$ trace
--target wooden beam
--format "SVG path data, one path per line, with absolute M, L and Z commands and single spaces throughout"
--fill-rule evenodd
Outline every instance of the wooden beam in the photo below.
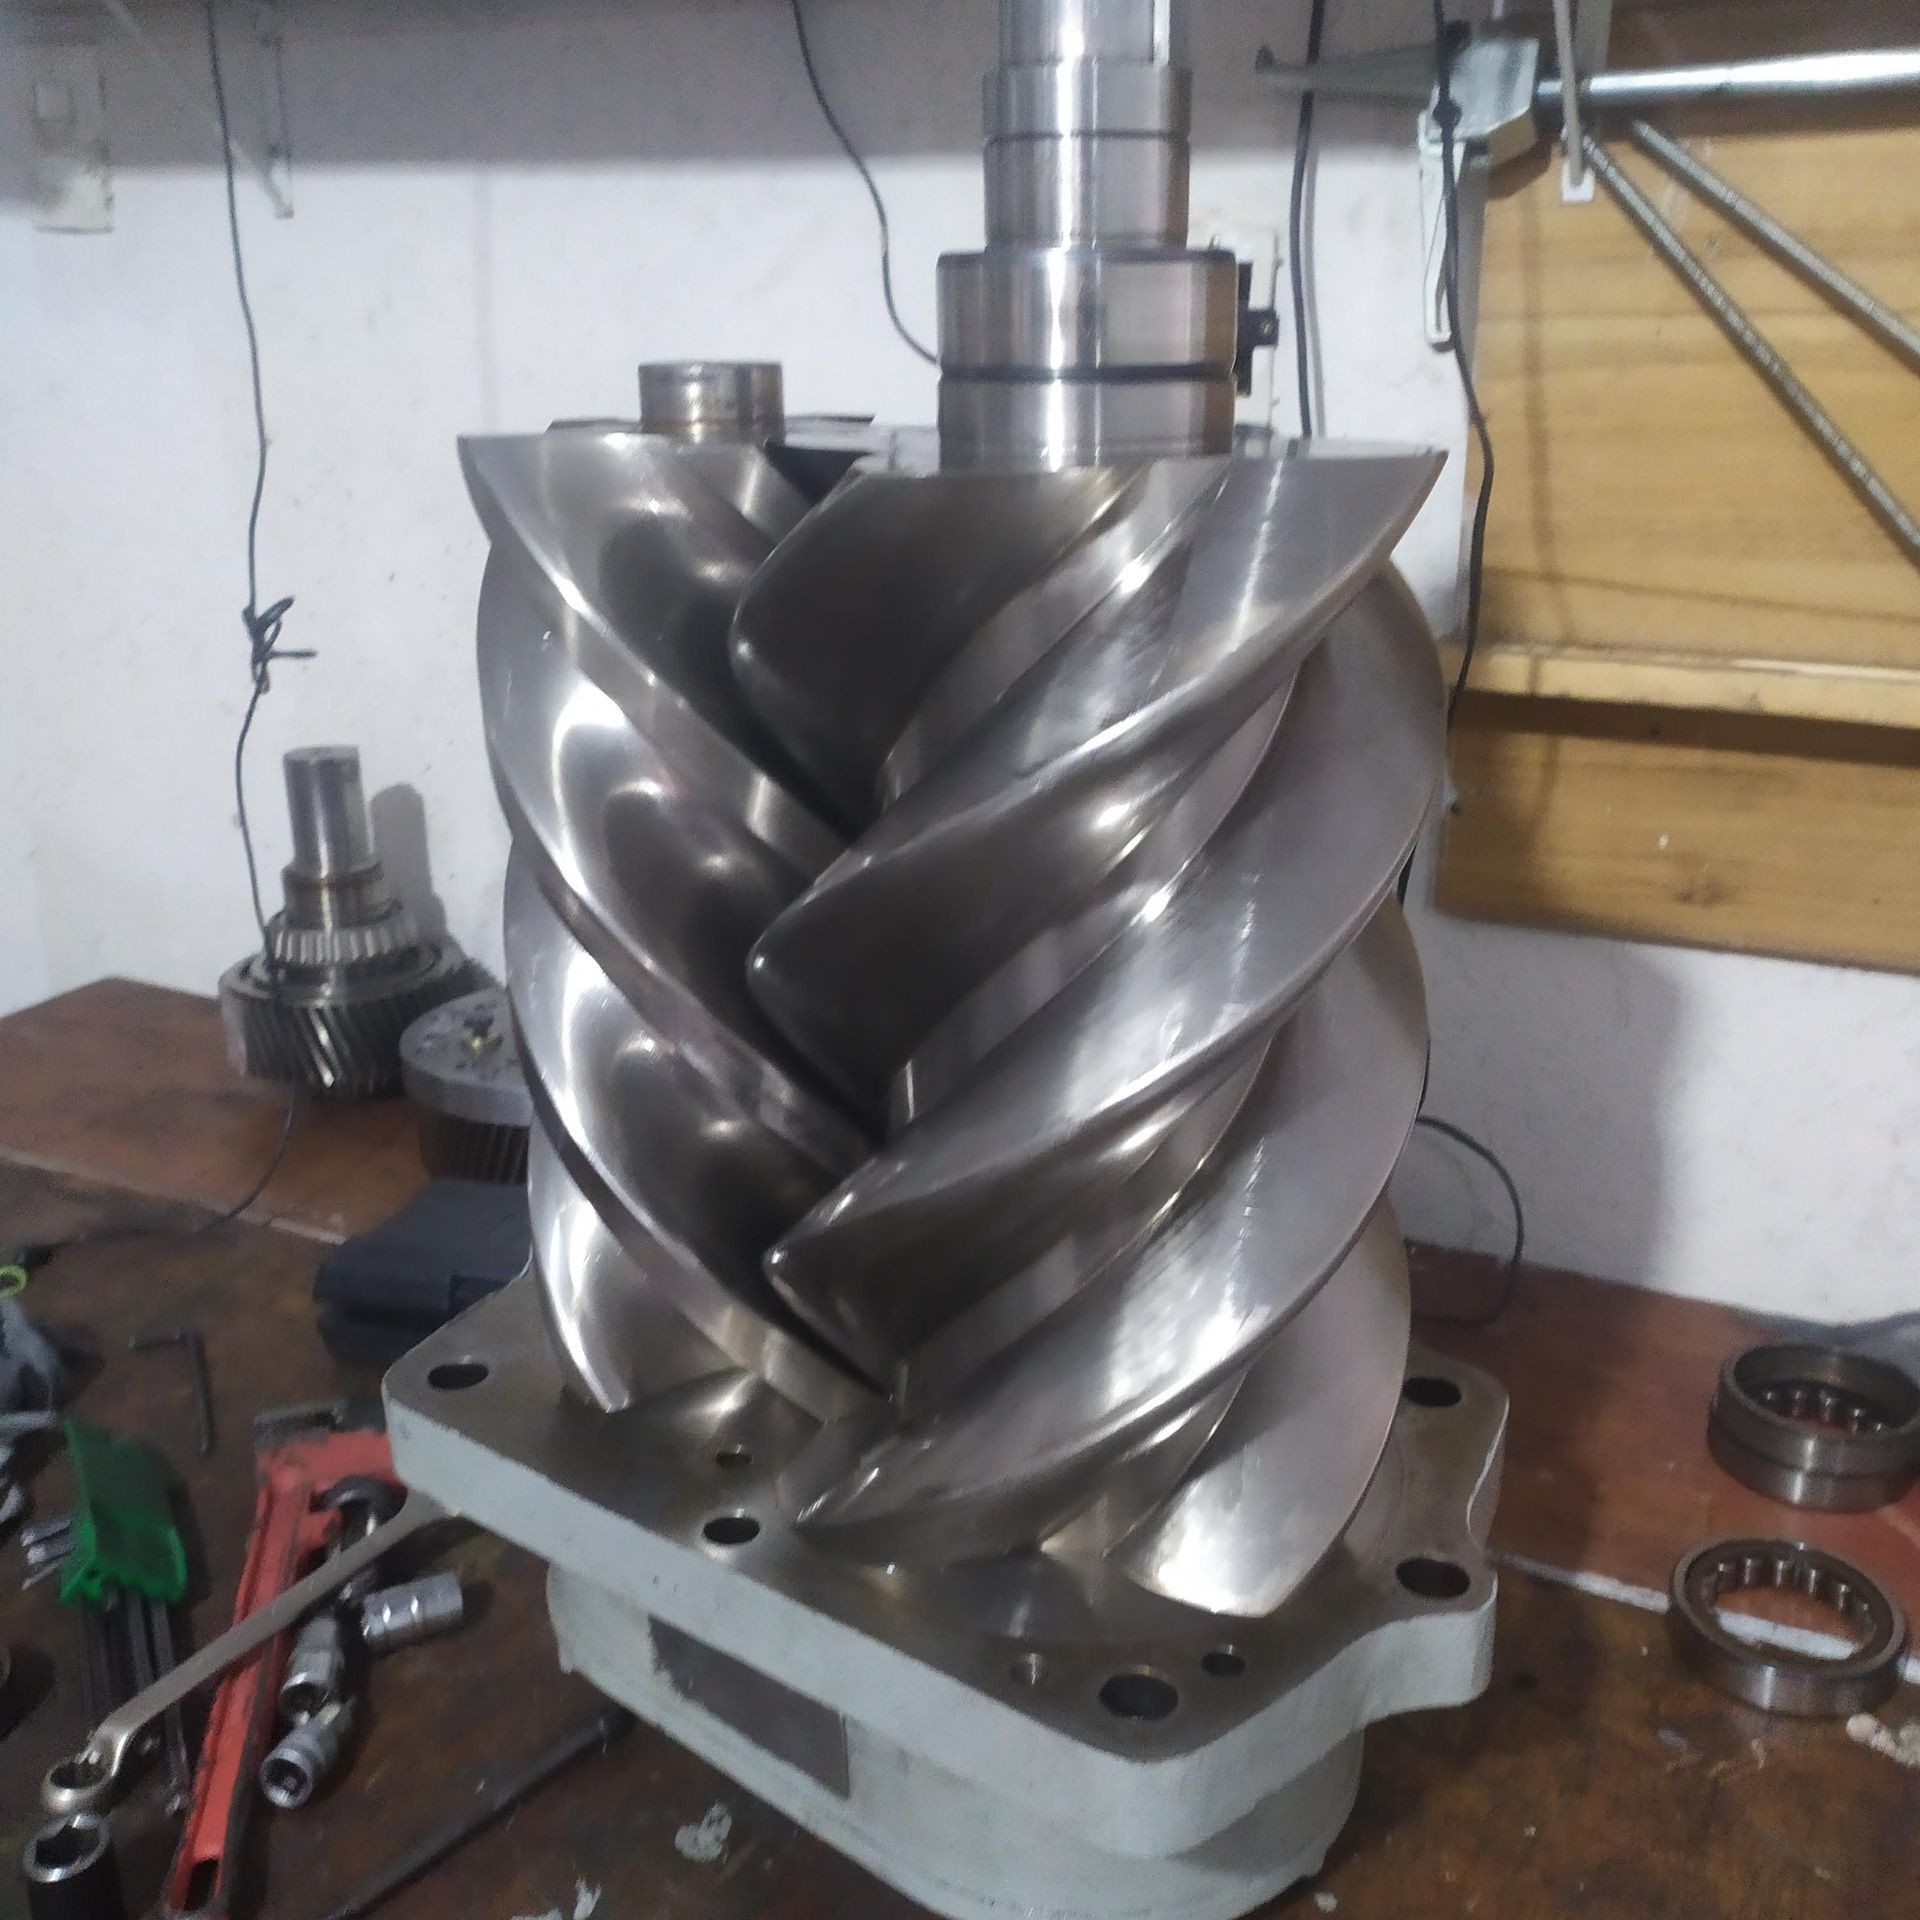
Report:
M 1474 696 L 1463 709 L 1451 754 L 1457 797 L 1446 823 L 1435 896 L 1441 908 L 1464 916 L 1590 931 L 1625 937 L 1920 972 L 1920 860 L 1914 853 L 1914 820 L 1920 817 L 1920 735 L 1904 730 Z

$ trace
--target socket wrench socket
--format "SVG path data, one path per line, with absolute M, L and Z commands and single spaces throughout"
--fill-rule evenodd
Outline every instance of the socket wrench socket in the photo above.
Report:
M 464 1592 L 458 1574 L 444 1571 L 371 1594 L 361 1602 L 360 1627 L 362 1641 L 370 1653 L 382 1654 L 426 1640 L 460 1625 L 464 1617 Z
M 305 1805 L 338 1767 L 352 1724 L 352 1703 L 340 1698 L 328 1703 L 289 1732 L 262 1762 L 258 1779 L 262 1792 L 275 1806 L 288 1811 Z
M 324 1707 L 343 1698 L 346 1692 L 347 1652 L 344 1631 L 338 1614 L 329 1607 L 312 1616 L 301 1626 L 290 1651 L 278 1694 L 278 1702 L 283 1722 L 296 1725 L 318 1713 Z

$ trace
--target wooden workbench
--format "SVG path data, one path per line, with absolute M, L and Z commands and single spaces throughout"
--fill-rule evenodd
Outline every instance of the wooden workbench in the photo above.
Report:
M 1504 1572 L 1493 1684 L 1472 1708 L 1388 1722 L 1370 1735 L 1360 1806 L 1321 1875 L 1274 1911 L 1493 1920 L 1904 1920 L 1920 1911 L 1920 1777 L 1850 1742 L 1837 1724 L 1798 1725 L 1735 1707 L 1677 1671 L 1655 1615 L 1567 1587 L 1568 1573 L 1659 1587 L 1680 1548 L 1716 1530 L 1794 1528 L 1857 1556 L 1909 1600 L 1920 1601 L 1917 1505 L 1849 1521 L 1790 1515 L 1728 1484 L 1700 1444 L 1704 1403 L 1720 1356 L 1753 1332 L 1734 1315 L 1566 1275 L 1530 1273 L 1498 1323 L 1473 1334 L 1426 1325 L 1423 1336 L 1492 1368 L 1513 1392 L 1514 1417 L 1495 1545 L 1557 1575 Z M 283 1168 L 247 1220 L 200 1236 L 106 1240 L 65 1253 L 34 1282 L 35 1311 L 91 1338 L 101 1357 L 78 1401 L 84 1415 L 156 1441 L 184 1476 L 205 1557 L 194 1636 L 224 1624 L 252 1505 L 246 1427 L 257 1407 L 375 1386 L 329 1360 L 313 1334 L 308 1292 L 320 1242 L 384 1218 L 417 1183 L 410 1113 L 398 1104 L 303 1115 Z M 235 1081 L 221 1064 L 211 1006 L 191 997 L 107 981 L 0 1024 L 0 1243 L 140 1221 L 190 1224 L 242 1194 L 269 1156 L 282 1114 L 276 1095 Z M 385 1908 L 397 1920 L 660 1920 L 669 1915 L 806 1920 L 918 1912 L 672 1743 L 641 1728 Z M 555 1672 L 538 1565 L 485 1537 L 452 1535 L 429 1546 L 466 1573 L 479 1602 L 465 1630 L 379 1665 L 349 1773 L 308 1810 L 256 1821 L 253 1911 L 271 1920 L 311 1920 L 430 1824 L 584 1716 L 593 1696 Z M 14 1723 L 0 1738 L 0 1845 L 11 1858 L 34 1823 L 39 1773 L 80 1734 L 75 1628 L 46 1586 L 21 1594 L 18 1546 L 0 1547 L 0 1640 L 15 1648 Z M 210 1461 L 196 1457 L 186 1374 L 173 1355 L 127 1356 L 130 1333 L 189 1319 L 205 1333 L 222 1437 Z M 136 1903 L 156 1886 L 171 1839 L 147 1790 L 118 1819 L 123 1867 Z M 1468 1309 L 1491 1277 L 1476 1263 L 1436 1256 L 1423 1261 L 1423 1298 Z M 674 1842 L 718 1805 L 732 1824 L 718 1859 L 690 1859 Z M 64 1463 L 54 1457 L 35 1476 L 42 1508 L 64 1504 Z M 18 1889 L 0 1872 L 0 1916 Z M 1907 1689 L 1886 1717 L 1916 1714 Z

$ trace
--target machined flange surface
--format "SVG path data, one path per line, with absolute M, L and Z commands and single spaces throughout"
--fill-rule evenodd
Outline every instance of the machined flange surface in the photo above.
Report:
M 1839 1557 L 1807 1544 L 1777 1539 L 1737 1538 L 1707 1543 L 1682 1556 L 1672 1576 L 1670 1621 L 1681 1659 L 1703 1679 L 1721 1691 L 1769 1712 L 1800 1717 L 1840 1716 L 1872 1709 L 1897 1686 L 1910 1635 L 1903 1611 L 1866 1573 Z M 1720 1619 L 1716 1605 L 1725 1594 L 1769 1588 L 1796 1592 L 1833 1610 L 1840 1628 L 1863 1636 L 1855 1651 L 1836 1658 L 1741 1638 Z
M 811 1424 L 748 1376 L 684 1351 L 654 1396 L 611 1419 L 567 1400 L 544 1332 L 538 1289 L 523 1281 L 433 1335 L 389 1373 L 385 1389 L 396 1463 L 405 1480 L 551 1563 L 553 1614 L 568 1663 L 914 1897 L 954 1916 L 1043 1909 L 1064 1915 L 1223 1916 L 1241 1911 L 1313 1868 L 1350 1808 L 1360 1729 L 1383 1715 L 1466 1700 L 1485 1684 L 1495 1583 L 1482 1546 L 1496 1492 L 1506 1397 L 1479 1371 L 1418 1350 L 1383 1461 L 1342 1544 L 1266 1619 L 1225 1618 L 1145 1592 L 1109 1561 L 1055 1549 L 931 1573 L 863 1568 L 816 1544 L 782 1515 L 781 1479 L 804 1466 Z M 957 1843 L 1004 1830 L 1007 1848 Z
M 1920 1476 L 1920 1386 L 1899 1368 L 1861 1354 L 1809 1344 L 1757 1346 L 1731 1358 L 1724 1365 L 1709 1409 L 1708 1440 L 1713 1457 L 1742 1483 L 1786 1504 L 1817 1510 L 1865 1511 L 1897 1500 Z

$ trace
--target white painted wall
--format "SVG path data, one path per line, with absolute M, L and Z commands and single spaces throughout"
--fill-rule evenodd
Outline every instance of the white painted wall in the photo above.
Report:
M 276 222 L 251 182 L 240 196 L 275 442 L 262 545 L 262 596 L 298 595 L 286 639 L 320 658 L 281 670 L 257 731 L 250 793 L 268 867 L 285 856 L 275 761 L 287 745 L 335 737 L 360 743 L 390 859 L 423 814 L 432 886 L 457 937 L 495 962 L 502 835 L 481 752 L 469 643 L 483 547 L 452 457 L 455 435 L 630 410 L 634 362 L 693 354 L 782 358 L 792 407 L 929 419 L 933 378 L 888 332 L 878 301 L 871 212 L 805 93 L 783 0 L 445 0 L 404 10 L 334 0 L 298 9 L 287 63 L 297 214 Z M 241 546 L 252 451 L 219 179 L 208 138 L 135 52 L 103 39 L 116 202 L 115 230 L 97 238 L 37 234 L 26 211 L 19 53 L 0 44 L 11 83 L 0 117 L 0 511 L 7 564 L 0 633 L 0 1011 L 111 971 L 204 990 L 250 937 L 227 760 L 244 693 Z M 1815 1314 L 1884 1312 L 1909 1300 L 1920 1242 L 1913 1138 L 1920 1132 L 1920 987 L 1911 981 L 1463 926 L 1421 916 L 1436 1016 L 1435 1104 L 1506 1153 L 1527 1194 L 1540 1257 L 1624 1278 Z M 993 0 L 807 0 L 821 66 L 888 195 L 903 308 L 931 336 L 933 255 L 979 240 L 978 79 L 990 56 Z M 1460 447 L 1464 428 L 1451 369 L 1421 341 L 1417 303 L 1418 201 L 1403 115 L 1330 112 L 1314 207 L 1329 429 Z M 1199 0 L 1196 224 L 1283 227 L 1290 127 L 1251 74 L 1256 47 L 1297 45 L 1304 0 Z M 1421 1146 L 1400 1181 L 1414 1229 L 1493 1245 L 1504 1229 L 1486 1185 Z M 1444 617 L 1456 591 L 1458 460 L 1401 553 L 1421 596 Z M 1380 45 L 1425 31 L 1420 0 L 1370 0 L 1333 9 L 1336 45 Z M 203 70 L 195 10 L 141 13 L 190 76 Z M 250 58 L 236 38 L 230 63 L 242 136 L 255 122 Z

